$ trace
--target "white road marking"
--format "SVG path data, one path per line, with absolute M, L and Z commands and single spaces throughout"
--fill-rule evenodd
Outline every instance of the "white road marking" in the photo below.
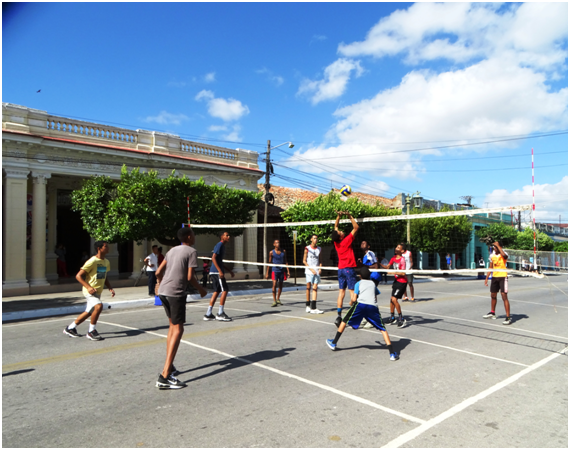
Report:
M 524 303 L 533 304 L 551 307 L 554 306 L 550 303 L 541 303 L 525 301 L 514 299 L 509 298 L 509 302 Z M 462 294 L 458 296 L 461 297 L 474 297 L 490 299 L 490 296 L 486 296 L 469 294 Z M 423 291 L 422 289 L 422 292 L 428 293 L 449 294 L 451 293 L 449 293 L 436 291 Z M 566 306 L 556 305 L 556 307 L 569 309 L 568 308 L 567 306 Z M 498 301 L 500 300 L 499 298 Z
M 289 373 L 263 364 L 250 361 L 244 358 L 229 354 L 221 351 L 196 344 L 185 340 L 181 340 L 182 343 L 213 353 L 226 357 L 235 359 L 246 363 L 275 373 L 333 393 L 357 402 L 416 423 L 422 424 L 426 421 L 392 409 L 391 409 L 368 400 L 339 390 Z M 99 321 L 101 323 L 122 328 L 140 331 L 166 339 L 167 335 L 143 330 L 136 328 L 109 322 Z
M 553 354 L 538 362 L 530 366 L 518 373 L 506 379 L 478 394 L 456 405 L 439 415 L 431 419 L 414 429 L 385 444 L 382 448 L 398 448 L 421 435 L 423 433 L 481 400 L 516 381 L 525 375 L 535 370 L 560 356 L 567 348 Z

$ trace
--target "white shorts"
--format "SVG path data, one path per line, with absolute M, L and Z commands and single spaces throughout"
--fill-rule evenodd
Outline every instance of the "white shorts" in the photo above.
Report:
M 96 305 L 102 303 L 100 294 L 93 294 L 95 295 L 88 294 L 84 294 L 87 301 L 86 310 L 84 311 L 90 313 Z
M 310 274 L 306 274 L 306 283 L 312 283 L 310 284 L 316 285 L 320 283 L 320 275 L 311 273 Z

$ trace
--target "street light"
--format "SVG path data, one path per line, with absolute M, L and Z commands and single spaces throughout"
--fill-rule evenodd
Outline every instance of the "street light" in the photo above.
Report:
M 274 202 L 274 197 L 269 191 L 271 187 L 270 182 L 270 174 L 273 170 L 270 161 L 270 150 L 280 147 L 284 145 L 288 145 L 288 148 L 293 148 L 294 144 L 291 142 L 286 142 L 273 147 L 271 147 L 271 141 L 269 140 L 267 141 L 266 164 L 266 178 L 264 188 L 265 186 L 265 195 L 264 199 L 265 205 L 264 217 L 263 240 L 263 261 L 265 265 L 267 262 L 267 228 L 268 206 L 268 202 Z
M 407 195 L 405 199 L 406 200 L 407 214 L 409 216 L 410 212 L 410 205 L 413 198 L 414 201 L 414 207 L 417 208 L 421 207 L 422 202 L 423 200 L 421 196 L 419 191 L 417 191 L 413 196 L 410 194 Z M 407 222 L 407 243 L 410 244 L 410 221 L 409 217 L 408 217 Z

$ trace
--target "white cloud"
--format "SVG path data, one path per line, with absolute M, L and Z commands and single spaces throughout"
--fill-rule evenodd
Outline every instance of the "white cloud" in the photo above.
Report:
M 268 80 L 275 84 L 276 86 L 280 86 L 284 83 L 285 79 L 283 77 L 279 75 L 275 75 L 272 71 L 264 67 L 264 68 L 256 70 L 255 73 L 266 75 Z
M 232 98 L 227 99 L 215 97 L 213 92 L 208 90 L 202 90 L 196 95 L 195 100 L 200 101 L 204 100 L 207 104 L 209 114 L 213 117 L 219 118 L 227 122 L 238 120 L 249 113 L 249 108 L 241 103 L 241 102 Z
M 345 91 L 352 72 L 354 71 L 357 77 L 361 75 L 364 71 L 359 62 L 350 59 L 340 58 L 324 69 L 324 80 L 313 81 L 306 79 L 302 81 L 297 94 L 300 95 L 307 95 L 311 97 L 311 103 L 314 105 L 326 100 L 331 100 L 340 97 Z
M 566 223 L 568 219 L 568 176 L 564 176 L 561 181 L 555 184 L 535 184 L 535 202 L 536 206 L 535 213 L 537 222 L 557 222 L 560 214 L 562 217 L 562 222 Z M 505 189 L 498 189 L 486 194 L 485 199 L 483 204 L 478 206 L 488 207 L 513 206 L 527 204 L 532 204 L 532 185 L 527 185 L 519 189 L 510 192 Z M 530 220 L 530 214 L 526 212 L 526 221 Z
M 212 125 L 207 128 L 209 129 L 207 130 L 216 132 L 219 131 L 227 131 L 227 126 L 223 125 Z
M 207 73 L 204 77 L 204 81 L 207 83 L 211 83 L 215 81 L 216 81 L 215 74 L 216 76 L 215 72 L 209 72 L 211 73 Z
M 321 161 L 336 170 L 356 170 L 360 160 L 360 170 L 374 171 L 376 176 L 418 177 L 422 173 L 421 156 L 439 151 L 413 153 L 393 152 L 428 146 L 408 143 L 463 140 L 532 133 L 566 128 L 568 121 L 568 88 L 554 90 L 547 84 L 556 74 L 566 76 L 566 51 L 561 50 L 560 38 L 567 36 L 567 4 L 558 3 L 513 5 L 446 3 L 416 3 L 406 10 L 397 11 L 382 20 L 371 29 L 364 41 L 339 46 L 339 52 L 346 57 L 382 57 L 403 54 L 408 63 L 445 58 L 453 63 L 471 63 L 461 68 L 437 65 L 438 70 L 413 70 L 404 76 L 399 85 L 379 91 L 375 96 L 335 111 L 337 122 L 331 127 L 324 143 L 310 147 L 300 155 L 305 158 L 329 158 Z M 299 92 L 312 95 L 313 104 L 343 94 L 350 71 L 334 66 L 340 61 L 354 61 L 341 58 L 326 69 L 331 69 L 324 81 L 304 81 Z M 526 31 L 537 39 L 520 38 Z M 473 148 L 483 153 L 491 146 Z M 493 145 L 506 147 L 514 144 L 504 143 Z M 354 155 L 369 155 L 359 159 Z
M 241 142 L 242 141 L 242 137 L 240 136 L 241 126 L 236 124 L 232 126 L 232 128 L 231 132 L 225 135 L 224 139 L 231 141 L 237 142 Z
M 188 84 L 186 82 L 182 82 L 172 81 L 167 84 L 168 87 L 177 87 L 179 88 L 184 87 Z
M 416 3 L 406 10 L 399 10 L 379 21 L 368 33 L 364 41 L 339 45 L 339 54 L 352 58 L 370 56 L 378 58 L 404 53 L 407 63 L 412 64 L 441 58 L 461 63 L 478 58 L 504 58 L 516 60 L 520 64 L 549 70 L 559 64 L 563 64 L 568 55 L 563 43 L 567 40 L 568 24 L 568 3 L 536 3 L 510 4 L 505 5 L 490 3 Z
M 190 120 L 188 119 L 190 118 L 183 114 L 172 114 L 165 111 L 161 111 L 157 116 L 148 116 L 142 120 L 149 123 L 157 123 L 163 125 L 180 125 L 184 121 Z
M 323 35 L 320 35 L 316 34 L 312 36 L 311 43 L 316 42 L 314 41 L 319 41 L 321 42 L 327 40 L 327 36 Z

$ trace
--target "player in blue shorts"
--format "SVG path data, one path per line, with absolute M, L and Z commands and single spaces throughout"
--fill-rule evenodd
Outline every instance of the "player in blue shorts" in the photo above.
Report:
M 280 298 L 282 292 L 285 273 L 286 268 L 288 278 L 290 276 L 289 267 L 282 267 L 282 265 L 287 266 L 287 259 L 285 250 L 280 247 L 280 241 L 277 239 L 273 242 L 274 248 L 269 254 L 269 263 L 279 264 L 281 266 L 272 266 L 272 274 L 273 282 L 272 289 L 273 301 L 272 308 L 282 304 Z M 266 279 L 269 279 L 269 265 L 266 271 Z
M 336 350 L 337 343 L 347 325 L 355 329 L 358 329 L 363 319 L 365 319 L 381 332 L 390 353 L 390 360 L 394 361 L 399 359 L 399 355 L 394 350 L 387 331 L 383 323 L 377 304 L 377 297 L 380 293 L 376 287 L 373 281 L 370 280 L 370 272 L 367 266 L 363 266 L 360 270 L 361 280 L 355 284 L 355 288 L 350 301 L 350 308 L 341 323 L 334 339 L 327 339 L 326 343 L 331 350 Z

